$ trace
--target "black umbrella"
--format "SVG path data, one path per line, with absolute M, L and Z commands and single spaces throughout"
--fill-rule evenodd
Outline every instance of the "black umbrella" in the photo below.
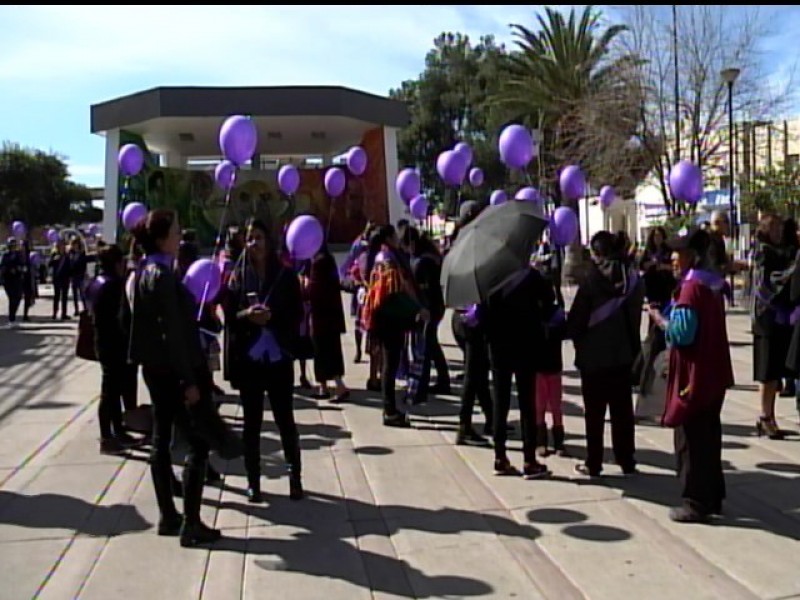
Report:
M 521 269 L 529 264 L 530 258 L 548 222 L 543 216 L 539 207 L 534 203 L 513 200 L 496 207 L 488 207 L 475 220 L 460 231 L 451 250 L 444 259 L 441 280 L 447 305 L 451 307 L 463 307 L 476 303 L 485 302 L 490 294 L 501 284 Z

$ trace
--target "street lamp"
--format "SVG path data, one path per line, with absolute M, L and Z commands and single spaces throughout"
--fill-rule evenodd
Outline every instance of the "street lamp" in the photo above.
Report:
M 739 76 L 741 71 L 737 68 L 728 68 L 721 71 L 721 78 L 727 84 L 728 92 L 729 141 L 729 162 L 730 184 L 729 204 L 730 208 L 730 215 L 732 227 L 732 237 L 735 244 L 738 244 L 739 228 L 739 221 L 734 198 L 735 180 L 735 146 L 733 100 L 733 87 L 735 82 Z

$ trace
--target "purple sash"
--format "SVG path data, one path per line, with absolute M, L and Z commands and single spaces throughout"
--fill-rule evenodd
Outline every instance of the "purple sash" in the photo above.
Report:
M 726 282 L 723 276 L 715 272 L 697 269 L 691 269 L 684 277 L 684 281 L 696 281 L 718 293 L 723 292 Z
M 589 319 L 588 327 L 590 328 L 605 320 L 614 314 L 630 297 L 633 291 L 636 289 L 638 281 L 638 274 L 635 272 L 631 272 L 628 277 L 626 285 L 626 290 L 624 294 L 607 301 L 592 312 Z
M 479 324 L 479 320 L 478 307 L 476 304 L 472 304 L 463 314 L 462 318 L 464 323 L 467 327 L 474 328 Z

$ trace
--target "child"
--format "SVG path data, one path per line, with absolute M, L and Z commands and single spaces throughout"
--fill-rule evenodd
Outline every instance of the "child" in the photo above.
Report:
M 545 343 L 542 354 L 542 361 L 535 376 L 536 455 L 545 458 L 548 454 L 548 431 L 545 417 L 546 412 L 550 412 L 552 420 L 552 430 L 553 450 L 559 456 L 568 456 L 564 446 L 565 432 L 563 424 L 562 399 L 562 373 L 563 369 L 562 344 L 565 334 L 566 324 L 564 311 L 560 307 L 553 315 L 549 322 L 545 324 Z

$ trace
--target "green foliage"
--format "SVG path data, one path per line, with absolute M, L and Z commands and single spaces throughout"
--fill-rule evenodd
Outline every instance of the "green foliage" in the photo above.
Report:
M 793 164 L 781 164 L 756 174 L 748 190 L 742 193 L 741 203 L 743 214 L 747 214 L 754 218 L 758 212 L 779 214 L 780 216 L 797 218 L 800 214 L 800 166 Z
M 87 216 L 98 216 L 91 208 L 91 195 L 88 188 L 70 181 L 67 166 L 61 156 L 39 150 L 24 148 L 16 144 L 5 142 L 0 149 L 0 221 L 7 223 L 17 220 L 23 221 L 30 227 L 47 224 L 61 223 Z

